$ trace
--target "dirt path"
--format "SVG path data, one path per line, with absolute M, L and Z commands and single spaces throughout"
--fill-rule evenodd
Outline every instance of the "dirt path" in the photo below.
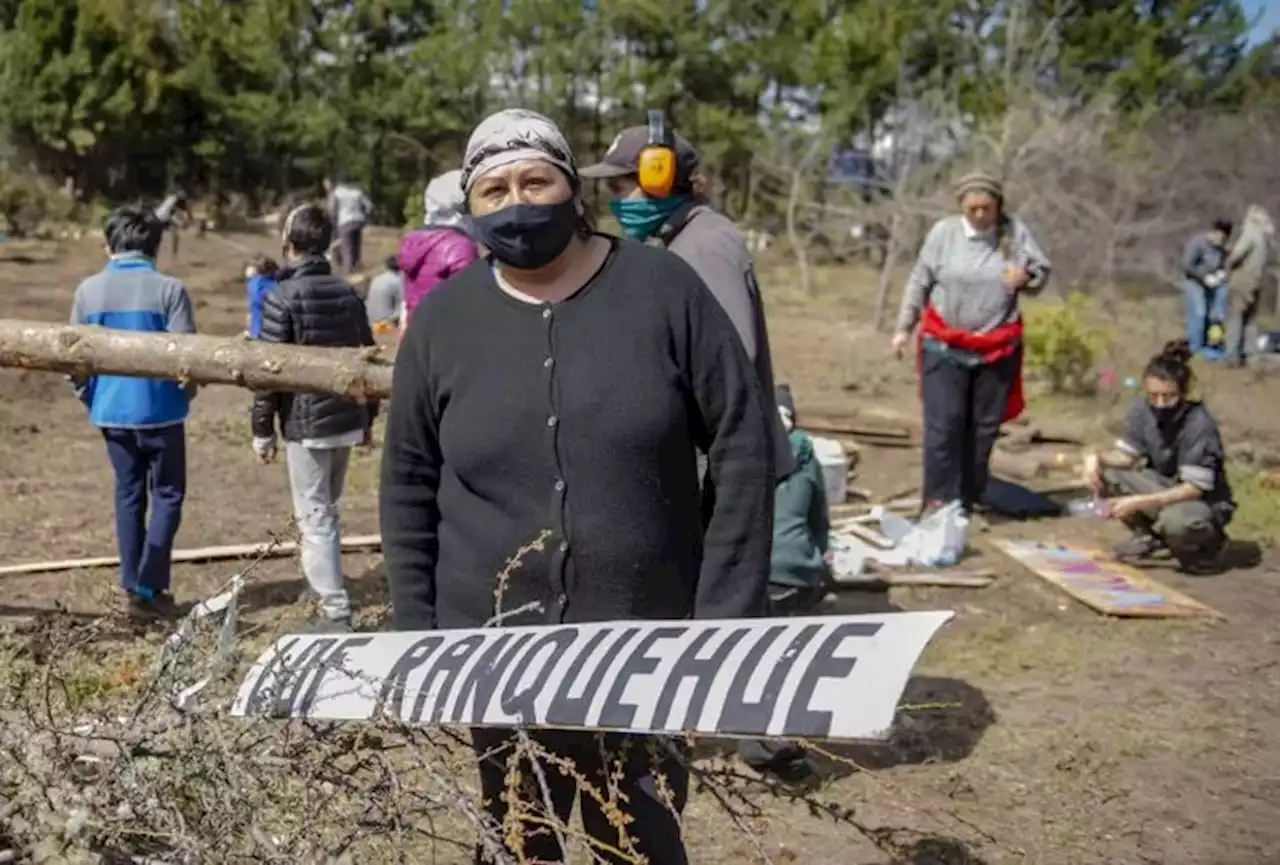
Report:
M 985 548 L 980 537 L 975 546 L 1000 577 L 988 590 L 896 591 L 888 596 L 842 595 L 839 608 L 955 609 L 958 615 L 928 650 L 906 698 L 900 730 L 890 746 L 850 754 L 869 770 L 833 781 L 828 794 L 856 808 L 860 820 L 893 833 L 912 852 L 894 861 L 922 863 L 1200 863 L 1252 865 L 1273 860 L 1280 843 L 1280 654 L 1280 576 L 1271 550 L 1258 567 L 1198 581 L 1160 572 L 1157 577 L 1226 613 L 1226 623 L 1113 621 L 1097 616 Z M 113 549 L 111 477 L 99 438 L 58 376 L 0 370 L 0 558 L 5 562 L 109 554 Z M 911 368 L 888 361 L 882 339 L 860 323 L 866 308 L 832 288 L 817 298 L 798 298 L 777 286 L 769 304 L 778 379 L 792 382 L 800 402 L 840 400 L 867 411 L 914 411 Z M 249 450 L 248 395 L 227 387 L 202 391 L 190 422 L 190 493 L 179 546 L 255 541 L 286 527 L 290 512 L 283 466 L 260 467 Z M 0 246 L 0 316 L 62 321 L 77 280 L 101 265 L 100 251 L 86 243 L 33 250 L 27 263 L 7 261 Z M 242 252 L 222 243 L 184 238 L 182 258 L 173 269 L 191 288 L 201 329 L 233 334 L 243 327 Z M 891 861 L 849 830 L 781 806 L 769 821 L 778 861 L 867 864 Z M 1274 381 L 1210 371 L 1203 385 L 1231 437 L 1274 446 L 1280 426 L 1280 386 Z M 101 570 L 1 579 L 0 615 L 55 607 L 92 615 L 113 602 L 112 573 Z M 256 620 L 283 628 L 299 586 L 295 563 L 284 559 L 264 566 L 247 602 Z M 353 533 L 376 532 L 376 453 L 357 455 L 343 503 L 344 529 Z M 695 797 L 688 820 L 696 862 L 721 863 L 751 858 L 750 849 L 722 842 L 709 803 Z M 884 492 L 901 488 L 918 474 L 918 456 L 909 451 L 873 450 L 864 453 L 859 484 Z M 1156 302 L 1115 361 L 1129 370 L 1177 324 Z M 235 562 L 177 567 L 174 584 L 181 600 L 208 596 L 237 570 Z M 996 526 L 996 534 L 1108 540 L 1098 524 L 1062 522 Z M 366 611 L 385 602 L 374 556 L 352 556 L 348 564 Z M 1104 429 L 1124 399 L 1065 406 Z M 269 238 L 236 237 L 235 242 L 272 252 Z M 374 236 L 369 261 L 390 248 L 390 237 Z M 1063 411 L 1056 402 L 1032 410 Z

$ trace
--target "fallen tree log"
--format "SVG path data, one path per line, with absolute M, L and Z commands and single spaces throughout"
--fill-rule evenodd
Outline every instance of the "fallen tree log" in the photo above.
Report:
M 123 375 L 167 379 L 198 384 L 227 384 L 251 389 L 338 394 L 359 400 L 387 398 L 390 394 L 393 366 L 376 347 L 349 349 L 282 345 L 236 337 L 133 332 L 99 327 L 0 319 L 0 366 L 80 375 Z

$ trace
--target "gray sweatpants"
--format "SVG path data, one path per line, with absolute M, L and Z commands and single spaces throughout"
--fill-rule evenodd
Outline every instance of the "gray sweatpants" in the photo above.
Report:
M 324 614 L 329 618 L 345 618 L 351 615 L 350 601 L 345 586 L 342 567 L 338 502 L 342 493 L 350 455 L 351 447 L 309 448 L 297 442 L 288 442 L 286 446 L 286 461 L 296 521 L 301 535 L 301 562 L 303 573 L 311 589 L 319 597 Z
M 1170 550 L 1190 552 L 1208 544 L 1219 536 L 1223 528 L 1223 519 L 1201 499 L 1177 504 L 1154 513 L 1139 513 L 1126 523 L 1132 529 L 1149 532 L 1164 541 Z M 1127 470 L 1106 469 L 1104 473 L 1104 483 L 1110 493 L 1125 495 L 1144 495 L 1163 491 L 1171 488 L 1178 483 L 1149 469 Z

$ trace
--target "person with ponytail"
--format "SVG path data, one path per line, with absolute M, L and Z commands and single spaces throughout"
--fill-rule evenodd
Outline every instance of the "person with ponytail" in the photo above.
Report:
M 981 502 L 989 477 L 989 461 L 1001 424 L 1018 416 L 1024 407 L 1021 383 L 1023 326 L 1019 306 L 1020 296 L 1037 294 L 1048 281 L 1051 264 L 1024 223 L 1007 212 L 1003 187 L 998 178 L 977 171 L 960 178 L 954 189 L 961 213 L 937 221 L 928 232 L 906 285 L 891 350 L 900 359 L 919 324 L 918 360 L 924 421 L 923 509 L 929 511 L 958 500 L 966 512 Z
M 1086 451 L 1083 464 L 1084 478 L 1097 495 L 1106 497 L 1100 512 L 1131 529 L 1132 537 L 1114 549 L 1119 560 L 1146 559 L 1168 551 L 1184 571 L 1217 571 L 1226 538 L 1225 529 L 1236 507 L 1225 471 L 1225 453 L 1218 425 L 1206 407 L 1188 396 L 1193 377 L 1190 363 L 1193 353 L 1187 339 L 1168 342 L 1145 366 L 1141 383 L 1143 393 L 1130 410 L 1124 433 L 1111 449 Z

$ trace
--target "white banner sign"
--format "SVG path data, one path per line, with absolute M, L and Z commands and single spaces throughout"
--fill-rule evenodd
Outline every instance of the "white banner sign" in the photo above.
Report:
M 952 612 L 934 611 L 876 615 L 693 621 L 624 621 L 573 625 L 282 637 L 258 660 L 240 687 L 232 714 L 359 721 L 389 715 L 411 724 L 448 724 L 489 727 L 546 727 L 674 734 L 687 731 L 728 736 L 775 736 L 823 739 L 880 739 L 887 735 L 908 676 L 924 647 Z

